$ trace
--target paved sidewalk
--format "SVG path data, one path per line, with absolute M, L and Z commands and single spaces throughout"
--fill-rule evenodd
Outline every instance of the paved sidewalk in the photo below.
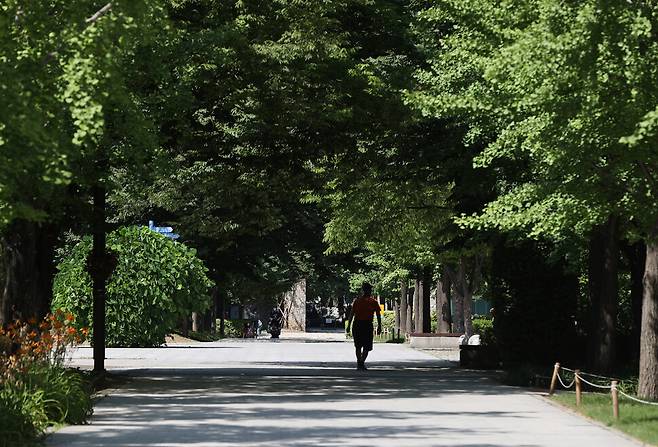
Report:
M 398 345 L 377 344 L 369 360 L 370 370 L 362 373 L 353 369 L 353 349 L 350 343 L 271 342 L 260 340 L 241 343 L 215 343 L 201 346 L 142 350 L 108 350 L 108 368 L 131 375 L 129 383 L 98 402 L 91 425 L 66 427 L 48 438 L 48 446 L 119 446 L 134 447 L 157 446 L 374 446 L 528 446 L 637 446 L 634 442 L 552 405 L 536 394 L 496 384 L 481 373 L 457 370 L 453 363 Z M 81 366 L 90 365 L 89 352 L 83 349 L 77 352 L 75 362 Z

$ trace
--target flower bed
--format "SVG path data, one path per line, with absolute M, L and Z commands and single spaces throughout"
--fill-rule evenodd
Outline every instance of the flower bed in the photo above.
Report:
M 40 322 L 33 320 L 26 322 L 16 321 L 0 329 L 0 447 L 30 444 L 42 436 L 48 426 L 64 423 L 82 423 L 92 414 L 91 388 L 80 372 L 66 368 L 66 360 L 67 349 L 81 343 L 86 335 L 86 329 L 78 330 L 73 326 L 74 320 L 73 316 L 57 312 Z

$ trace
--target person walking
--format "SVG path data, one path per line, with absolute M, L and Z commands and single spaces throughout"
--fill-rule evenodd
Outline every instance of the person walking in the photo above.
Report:
M 372 285 L 366 282 L 362 286 L 362 296 L 355 299 L 352 305 L 352 312 L 347 327 L 348 334 L 351 328 L 355 347 L 358 370 L 368 370 L 365 366 L 365 361 L 369 353 L 373 347 L 373 314 L 377 314 L 378 325 L 377 330 L 377 334 L 381 334 L 381 317 L 380 306 L 378 302 L 372 295 Z

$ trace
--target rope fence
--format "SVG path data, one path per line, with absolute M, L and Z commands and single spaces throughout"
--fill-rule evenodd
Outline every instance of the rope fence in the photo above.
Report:
M 558 372 L 557 377 L 558 380 L 564 389 L 570 389 L 575 383 L 575 376 L 574 378 L 570 383 L 569 385 L 565 385 L 565 384 Z
M 618 390 L 618 392 L 627 398 L 633 401 L 640 403 L 654 406 L 658 406 L 658 402 L 652 402 L 643 400 L 628 394 L 620 390 Z
M 564 367 L 559 367 L 563 370 L 571 372 L 579 371 L 579 375 L 584 376 L 594 377 L 609 380 L 615 380 L 609 377 L 590 373 L 583 372 L 579 370 L 575 370 Z
M 579 379 L 586 384 L 595 388 L 602 389 L 612 389 L 612 385 L 601 385 L 593 383 L 588 381 L 582 377 L 582 374 L 578 374 Z
M 619 401 L 618 396 L 619 394 L 637 403 L 654 406 L 658 406 L 658 402 L 647 401 L 631 395 L 619 389 L 620 381 L 609 377 L 583 372 L 577 369 L 571 369 L 561 366 L 560 363 L 556 363 L 554 369 L 549 391 L 549 395 L 554 395 L 558 381 L 564 389 L 569 389 L 575 385 L 576 399 L 576 405 L 580 407 L 582 400 L 582 385 L 583 383 L 594 388 L 610 390 L 612 400 L 613 412 L 614 419 L 619 419 Z M 574 377 L 572 381 L 567 385 L 561 376 L 559 371 L 566 371 L 572 373 Z M 598 384 L 585 379 L 584 376 L 611 381 L 609 385 Z

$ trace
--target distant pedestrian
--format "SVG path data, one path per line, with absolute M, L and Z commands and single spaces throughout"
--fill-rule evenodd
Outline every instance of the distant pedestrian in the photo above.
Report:
M 280 335 L 283 322 L 283 313 L 279 307 L 275 306 L 272 310 L 269 317 L 268 326 L 268 330 L 271 334 L 271 338 L 278 339 Z
M 378 322 L 377 334 L 381 333 L 381 319 L 380 306 L 377 300 L 372 297 L 372 285 L 366 282 L 362 287 L 362 295 L 353 301 L 351 315 L 347 327 L 348 334 L 351 328 L 356 352 L 357 364 L 357 369 L 366 371 L 365 362 L 369 352 L 373 349 L 373 335 L 374 330 L 373 323 L 373 315 L 376 314 Z
M 248 321 L 244 323 L 243 330 L 243 338 L 253 338 L 253 327 L 251 322 Z

